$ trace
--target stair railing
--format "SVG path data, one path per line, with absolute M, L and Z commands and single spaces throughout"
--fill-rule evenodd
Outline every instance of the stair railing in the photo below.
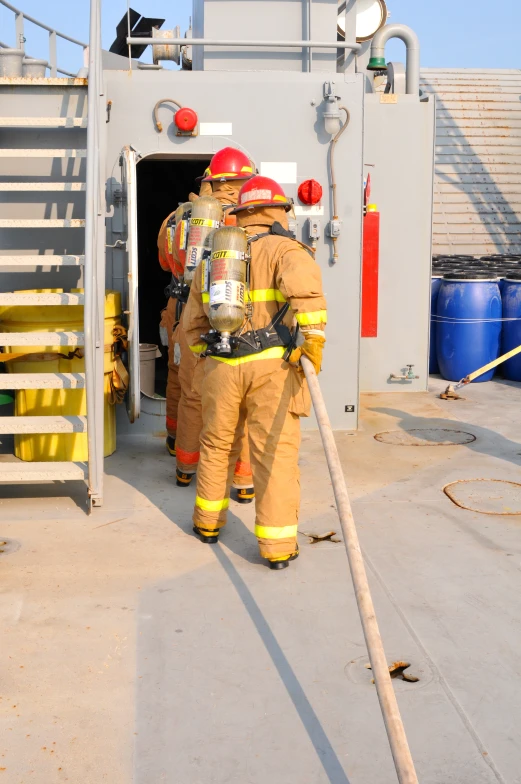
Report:
M 90 506 L 101 506 L 103 493 L 104 429 L 104 315 L 105 293 L 105 216 L 104 183 L 102 175 L 102 167 L 104 142 L 101 131 L 102 125 L 103 80 L 101 38 L 101 0 L 90 0 L 90 24 L 88 88 L 87 161 L 84 288 L 85 292 L 84 325 L 85 335 L 85 361 L 87 404 L 87 427 L 89 462 L 88 482 Z
M 57 39 L 60 38 L 75 44 L 83 49 L 83 65 L 87 67 L 88 53 L 88 45 L 54 29 L 31 16 L 23 12 L 5 0 L 0 0 L 0 4 L 14 13 L 15 17 L 16 44 L 15 48 L 25 49 L 25 20 L 49 32 L 49 58 L 48 60 L 52 77 L 56 77 L 59 73 L 73 77 L 76 75 L 58 67 L 57 60 Z M 0 47 L 5 48 L 9 48 L 8 44 L 0 41 Z

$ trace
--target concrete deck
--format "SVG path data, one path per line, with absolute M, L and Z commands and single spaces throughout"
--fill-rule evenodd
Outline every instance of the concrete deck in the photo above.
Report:
M 162 440 L 142 437 L 127 441 L 106 464 L 106 504 L 89 518 L 83 513 L 81 487 L 48 484 L 26 489 L 27 497 L 20 501 L 18 488 L 0 487 L 0 537 L 9 541 L 0 556 L 2 598 L 0 780 L 14 784 L 100 784 L 390 784 L 396 780 L 366 656 L 343 544 L 312 544 L 301 534 L 301 558 L 285 572 L 271 573 L 260 561 L 252 532 L 254 510 L 231 503 L 230 523 L 218 547 L 204 546 L 191 535 L 190 513 L 195 491 L 173 487 L 174 460 L 165 453 Z M 362 431 L 337 436 L 348 480 L 388 658 L 409 660 L 418 684 L 394 681 L 421 784 L 521 783 L 521 517 L 480 515 L 455 507 L 441 489 L 455 479 L 488 477 L 519 481 L 521 461 L 520 388 L 500 382 L 474 385 L 463 393 L 468 400 L 446 403 L 429 394 L 365 395 Z M 303 498 L 300 531 L 340 530 L 318 433 L 304 433 L 301 456 Z M 462 447 L 404 447 L 380 443 L 372 436 L 386 429 L 452 426 L 475 434 L 476 442 Z M 433 379 L 433 391 L 445 385 Z

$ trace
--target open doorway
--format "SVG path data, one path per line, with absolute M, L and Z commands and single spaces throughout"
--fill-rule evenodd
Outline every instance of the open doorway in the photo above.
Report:
M 159 325 L 161 312 L 166 305 L 164 290 L 171 278 L 170 273 L 163 271 L 158 262 L 157 239 L 162 222 L 182 202 L 186 201 L 190 192 L 198 193 L 199 185 L 195 178 L 202 175 L 210 160 L 210 157 L 194 159 L 164 159 L 146 158 L 137 164 L 137 204 L 139 279 L 139 319 L 140 343 L 159 344 L 162 351 L 162 357 L 156 361 L 156 393 L 165 397 L 168 368 L 167 348 L 160 345 Z

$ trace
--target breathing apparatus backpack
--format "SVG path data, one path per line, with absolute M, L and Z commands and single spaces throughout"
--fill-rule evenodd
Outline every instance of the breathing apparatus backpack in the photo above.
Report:
M 167 225 L 167 248 L 175 266 L 170 283 L 165 289 L 165 295 L 167 298 L 174 297 L 178 302 L 178 308 L 187 301 L 189 291 L 189 287 L 184 284 L 182 280 L 186 259 L 186 251 L 188 240 L 188 229 L 192 208 L 192 202 L 186 202 L 179 205 L 177 209 Z M 177 254 L 178 262 L 174 257 L 174 249 Z
M 202 291 L 209 294 L 209 320 L 213 330 L 201 338 L 209 345 L 202 356 L 227 356 L 236 358 L 258 353 L 268 348 L 280 346 L 287 348 L 283 359 L 288 358 L 296 343 L 298 327 L 293 331 L 281 323 L 290 308 L 286 302 L 266 328 L 244 332 L 240 331 L 244 323 L 251 319 L 253 312 L 253 303 L 249 293 L 251 256 L 250 251 L 251 244 L 262 237 L 274 234 L 294 239 L 277 221 L 271 226 L 269 231 L 249 238 L 243 228 L 226 226 L 215 231 L 212 236 L 211 255 L 202 262 Z

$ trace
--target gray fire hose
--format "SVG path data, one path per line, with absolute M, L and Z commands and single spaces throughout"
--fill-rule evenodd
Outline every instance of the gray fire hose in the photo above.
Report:
M 401 784 L 418 784 L 417 777 L 392 683 L 375 613 L 349 497 L 332 429 L 316 373 L 312 364 L 307 357 L 301 356 L 301 362 L 308 384 L 322 440 L 335 497 L 338 514 L 344 538 L 353 585 L 374 680 L 398 779 Z

